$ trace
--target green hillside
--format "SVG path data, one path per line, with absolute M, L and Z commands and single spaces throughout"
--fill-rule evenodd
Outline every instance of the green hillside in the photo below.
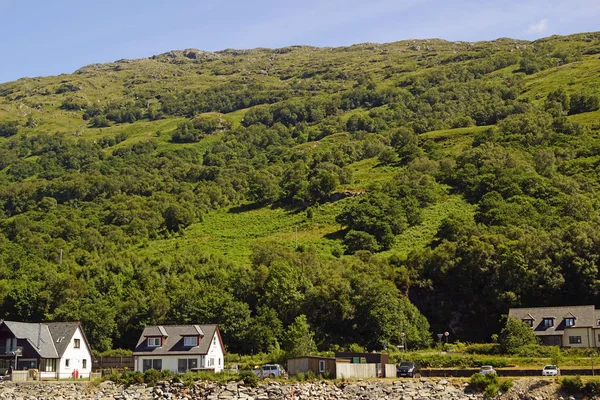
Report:
M 280 347 L 294 354 L 294 341 L 288 326 L 302 325 L 305 314 L 319 349 L 345 348 L 354 343 L 373 350 L 400 343 L 403 330 L 411 348 L 427 347 L 435 332 L 450 331 L 452 340 L 486 340 L 500 329 L 500 318 L 511 306 L 597 304 L 600 299 L 599 169 L 600 161 L 600 32 L 554 37 L 531 42 L 508 39 L 475 43 L 422 40 L 332 48 L 295 46 L 279 49 L 227 50 L 212 53 L 191 49 L 139 59 L 83 67 L 71 75 L 22 79 L 0 85 L 0 318 L 25 321 L 81 320 L 96 350 L 133 346 L 143 325 L 150 323 L 219 323 L 230 352 L 255 353 Z

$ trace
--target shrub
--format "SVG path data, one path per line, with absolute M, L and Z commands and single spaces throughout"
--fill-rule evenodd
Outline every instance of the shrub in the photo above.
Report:
M 559 381 L 561 385 L 564 390 L 570 393 L 578 393 L 582 391 L 584 386 L 580 376 L 578 375 L 574 377 L 566 377 L 562 379 Z
M 93 351 L 95 357 L 112 357 L 127 356 L 131 356 L 133 352 L 132 350 L 128 349 L 112 349 L 103 352 Z
M 483 365 L 491 365 L 495 368 L 499 368 L 506 367 L 507 363 L 507 359 L 486 357 L 476 357 L 471 355 L 467 356 L 455 355 L 445 356 L 438 354 L 429 354 L 427 355 L 418 355 L 414 356 L 412 361 L 419 363 L 424 368 L 477 368 Z
M 499 389 L 497 385 L 495 384 L 491 384 L 487 386 L 486 385 L 484 392 L 485 399 L 486 398 L 495 398 L 498 394 Z
M 477 391 L 481 391 L 485 390 L 488 386 L 492 385 L 497 387 L 498 383 L 498 378 L 496 374 L 490 374 L 482 375 L 477 373 L 472 375 L 469 381 L 469 385 L 473 390 Z
M 122 373 L 121 377 L 118 382 L 122 384 L 127 384 L 127 385 L 144 383 L 144 376 L 142 372 L 138 371 L 126 371 Z
M 500 390 L 505 393 L 506 392 L 508 392 L 513 386 L 513 381 L 511 380 L 506 380 L 500 383 Z
M 160 371 L 153 369 L 149 369 L 143 373 L 143 378 L 144 382 L 151 385 L 155 385 L 158 382 L 172 379 L 174 375 L 170 370 L 164 370 Z
M 238 380 L 239 380 L 243 381 L 246 386 L 253 387 L 257 387 L 258 385 L 258 377 L 251 371 L 245 370 L 243 370 L 239 372 L 238 376 Z
M 548 358 L 552 357 L 555 351 L 554 346 L 543 346 L 535 344 L 531 344 L 527 345 L 521 346 L 515 350 L 515 354 L 521 357 L 543 357 Z
M 149 369 L 144 372 L 143 376 L 144 378 L 144 382 L 148 383 L 149 384 L 156 384 L 160 379 L 160 375 L 161 377 L 160 371 L 153 369 Z
M 600 379 L 596 378 L 595 379 L 591 379 L 588 381 L 586 383 L 583 390 L 586 393 L 591 396 L 599 395 L 600 393 Z
M 306 380 L 309 381 L 315 380 L 316 378 L 315 374 L 311 371 L 309 370 L 306 374 Z
M 0 122 L 0 136 L 2 137 L 6 137 L 14 135 L 18 133 L 18 122 L 14 121 L 8 121 L 6 122 Z
M 472 344 L 469 344 L 464 347 L 463 352 L 470 354 L 495 355 L 500 353 L 499 344 L 494 343 L 476 343 Z
M 98 115 L 100 116 L 93 117 L 91 120 L 90 125 L 93 127 L 98 128 L 109 127 L 110 123 L 108 119 L 103 115 Z
M 296 376 L 296 379 L 299 381 L 304 381 L 306 378 L 305 374 L 303 372 L 299 372 Z

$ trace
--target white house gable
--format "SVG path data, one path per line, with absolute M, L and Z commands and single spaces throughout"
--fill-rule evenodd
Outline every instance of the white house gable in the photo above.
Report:
M 79 377 L 88 377 L 91 371 L 92 365 L 92 357 L 86 341 L 80 328 L 78 327 L 71 338 L 63 337 L 62 339 L 58 338 L 55 340 L 67 340 L 68 342 L 67 346 L 60 361 L 59 374 L 60 378 L 68 378 L 73 376 L 76 370 Z

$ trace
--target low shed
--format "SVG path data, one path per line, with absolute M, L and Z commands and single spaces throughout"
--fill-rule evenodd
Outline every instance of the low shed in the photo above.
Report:
M 316 376 L 321 375 L 324 377 L 336 378 L 336 359 L 331 357 L 307 356 L 303 357 L 299 357 L 288 359 L 287 362 L 288 372 L 290 376 L 294 376 L 301 372 L 305 374 L 311 370 Z

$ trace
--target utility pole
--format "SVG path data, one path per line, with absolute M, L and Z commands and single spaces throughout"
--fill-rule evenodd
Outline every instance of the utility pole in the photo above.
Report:
M 63 250 L 61 247 L 59 254 L 59 265 L 62 265 L 63 254 Z

